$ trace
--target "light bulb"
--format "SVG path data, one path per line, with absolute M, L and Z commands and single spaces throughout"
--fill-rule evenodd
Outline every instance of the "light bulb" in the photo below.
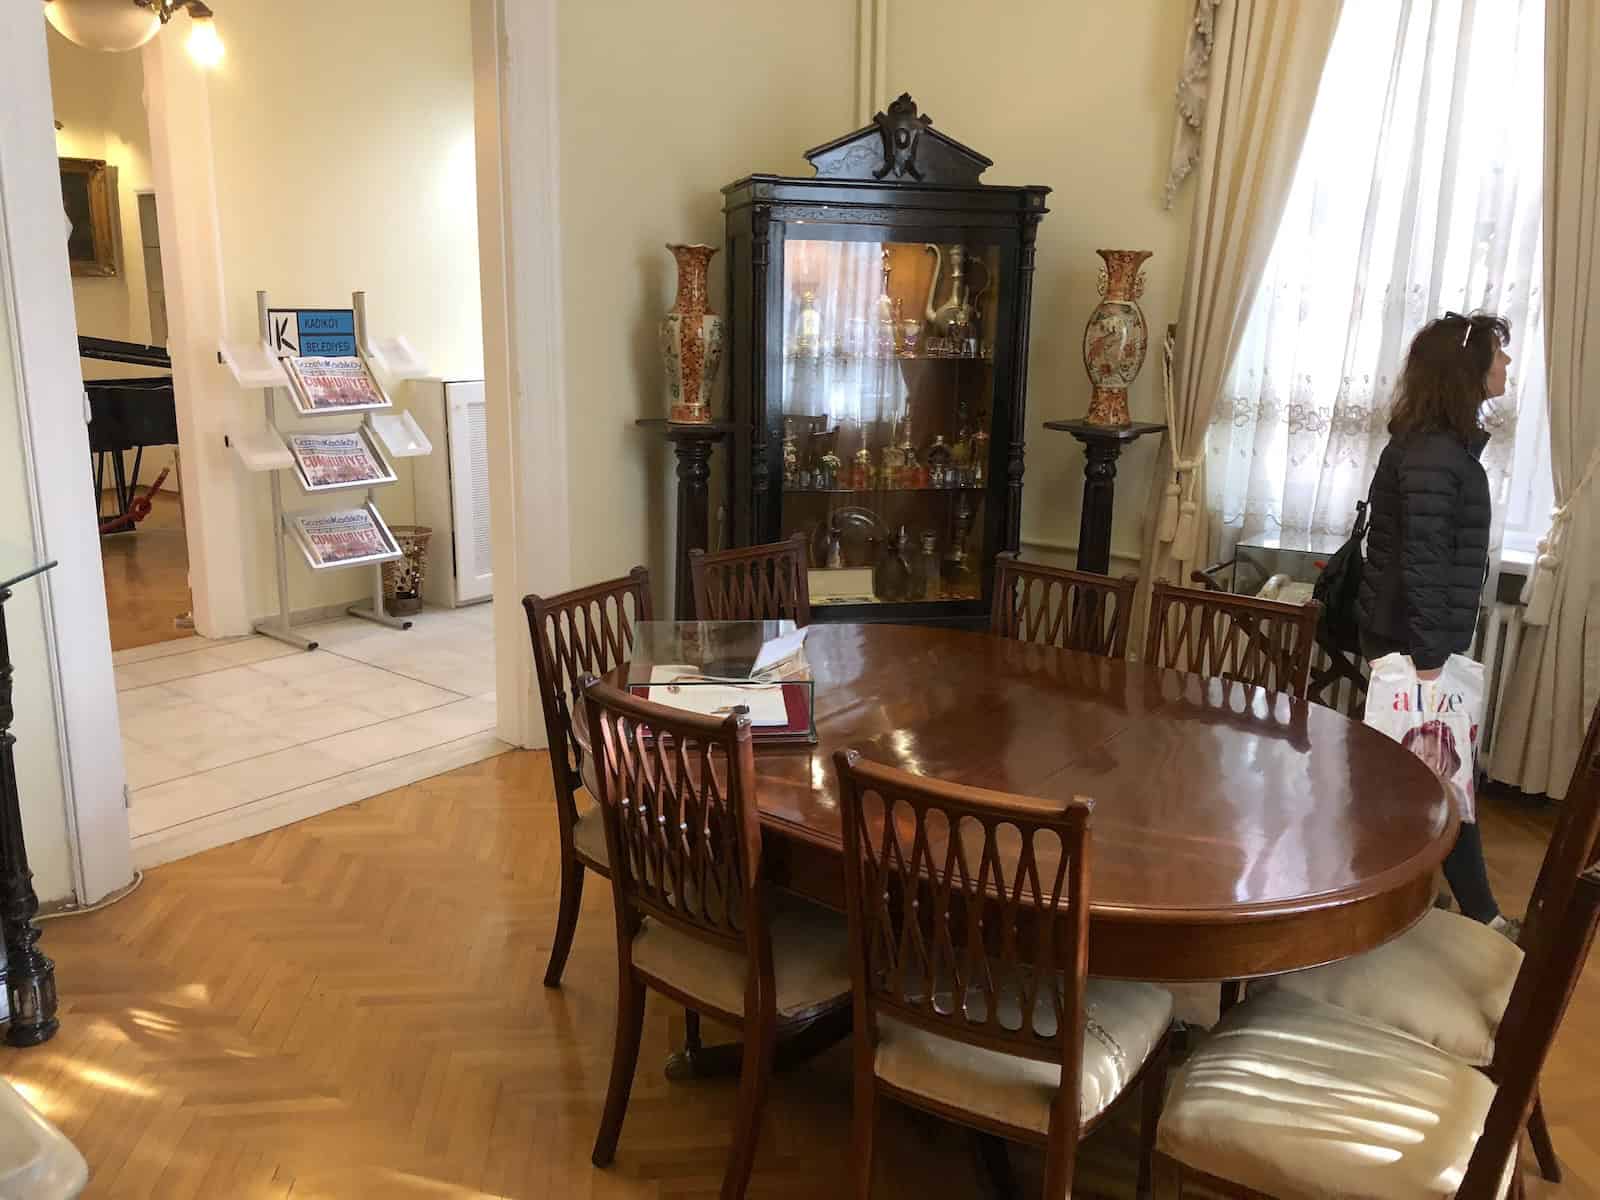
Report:
M 225 47 L 216 29 L 214 20 L 209 16 L 191 15 L 192 28 L 186 46 L 188 52 L 197 64 L 204 68 L 216 68 L 225 57 Z

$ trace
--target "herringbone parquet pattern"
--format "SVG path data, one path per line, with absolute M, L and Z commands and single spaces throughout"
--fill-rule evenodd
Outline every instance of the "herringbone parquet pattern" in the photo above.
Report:
M 543 755 L 505 755 L 288 828 L 152 871 L 136 894 L 102 913 L 48 924 L 43 946 L 56 958 L 62 998 L 62 1033 L 44 1048 L 0 1053 L 4 1071 L 78 1144 L 92 1165 L 91 1197 L 244 1198 L 646 1197 L 675 1200 L 716 1195 L 736 1093 L 732 1081 L 668 1084 L 661 1072 L 677 1010 L 653 997 L 645 1047 L 615 1168 L 597 1172 L 588 1163 L 609 1067 L 615 967 L 609 891 L 591 885 L 564 989 L 548 992 L 540 982 L 555 915 L 554 813 Z M 777 1080 L 751 1194 L 758 1197 L 837 1197 L 845 1192 L 849 1121 L 849 1052 L 841 1048 Z M 1531 1196 L 1595 1197 L 1600 1175 L 1600 970 L 1592 967 L 1546 1078 L 1546 1104 L 1571 1177 L 1560 1189 L 1530 1187 Z M 888 1107 L 880 1128 L 878 1198 L 979 1196 L 969 1142 L 958 1130 Z M 1546 814 L 1498 815 L 1485 831 L 1506 896 L 1526 894 L 1550 821 Z M 1130 1196 L 1130 1132 L 1113 1125 L 1087 1144 L 1078 1194 Z M 1215 989 L 1199 989 L 1185 1007 L 1214 1002 Z

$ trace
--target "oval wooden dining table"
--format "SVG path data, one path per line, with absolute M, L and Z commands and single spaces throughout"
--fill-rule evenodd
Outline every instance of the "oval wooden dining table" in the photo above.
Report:
M 1089 970 L 1094 975 L 1164 982 L 1238 980 L 1315 966 L 1370 950 L 1404 931 L 1425 914 L 1434 899 L 1434 873 L 1456 837 L 1457 816 L 1437 776 L 1401 745 L 1331 709 L 1251 686 L 956 630 L 877 624 L 813 625 L 805 642 L 815 681 L 816 745 L 756 747 L 765 868 L 775 882 L 842 910 L 842 837 L 833 752 L 852 747 L 873 760 L 960 784 L 1049 800 L 1080 796 L 1093 801 Z

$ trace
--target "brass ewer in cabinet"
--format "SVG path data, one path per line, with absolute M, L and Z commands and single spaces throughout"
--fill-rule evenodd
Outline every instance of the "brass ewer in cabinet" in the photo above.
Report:
M 970 289 L 966 279 L 968 263 L 966 252 L 962 246 L 954 245 L 944 248 L 928 242 L 924 248 L 934 255 L 935 262 L 925 306 L 925 316 L 933 336 L 947 336 L 954 330 L 966 330 L 976 326 L 978 318 L 973 302 L 974 292 Z M 947 263 L 949 270 L 949 295 L 942 305 L 937 303 L 941 280 Z M 981 260 L 973 260 L 971 265 L 982 266 Z M 981 293 L 983 286 L 976 290 Z

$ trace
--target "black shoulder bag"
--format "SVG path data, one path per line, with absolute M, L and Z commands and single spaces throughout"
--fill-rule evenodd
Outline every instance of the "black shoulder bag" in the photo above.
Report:
M 1323 605 L 1316 637 L 1326 650 L 1360 654 L 1358 598 L 1364 568 L 1363 543 L 1367 528 L 1367 513 L 1371 495 L 1367 500 L 1357 502 L 1355 519 L 1350 535 L 1342 546 L 1327 561 L 1314 585 L 1313 596 Z

